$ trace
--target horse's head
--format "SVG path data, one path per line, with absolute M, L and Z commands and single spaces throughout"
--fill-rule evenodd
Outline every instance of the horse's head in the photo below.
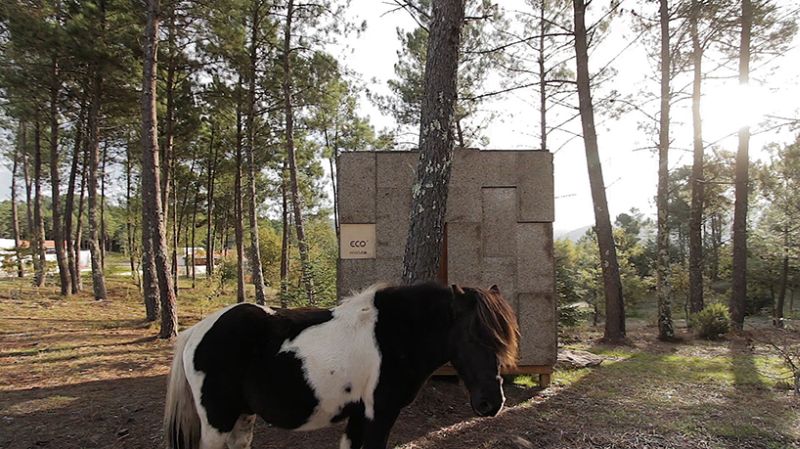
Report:
M 495 416 L 501 409 L 505 400 L 502 389 L 501 367 L 513 367 L 516 363 L 519 331 L 514 312 L 503 298 L 497 286 L 493 286 L 489 289 L 463 288 L 453 284 L 452 289 L 454 296 L 454 325 L 450 333 L 449 343 L 450 360 L 468 389 L 473 410 L 480 416 Z

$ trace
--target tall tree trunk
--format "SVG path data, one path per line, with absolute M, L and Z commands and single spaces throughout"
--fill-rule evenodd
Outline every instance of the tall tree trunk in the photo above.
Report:
M 207 172 L 207 207 L 206 211 L 207 221 L 206 258 L 206 277 L 209 278 L 212 276 L 214 269 L 214 234 L 213 236 L 214 196 L 215 178 L 217 158 L 217 149 L 214 144 L 215 130 L 215 125 L 212 121 L 211 133 L 209 147 L 209 153 L 211 156 Z
M 735 330 L 743 330 L 747 292 L 747 222 L 749 171 L 749 146 L 750 132 L 749 123 L 739 128 L 738 137 L 739 141 L 735 166 L 735 196 L 733 226 L 733 256 L 732 279 L 732 293 L 729 306 L 732 324 Z M 739 65 L 739 84 L 744 88 L 749 87 L 750 57 L 750 42 L 753 19 L 753 8 L 750 0 L 742 0 L 742 23 Z M 742 111 L 750 106 L 745 98 L 741 98 L 740 103 Z
M 11 179 L 11 205 L 12 221 L 15 245 L 15 254 L 17 265 L 17 275 L 20 279 L 24 277 L 24 265 L 22 253 L 19 223 L 16 196 L 17 190 L 16 185 L 18 166 L 19 155 L 22 149 L 19 145 L 14 151 L 13 156 Z
M 107 243 L 108 241 L 105 222 L 106 208 L 106 174 L 107 154 L 108 144 L 104 142 L 101 154 L 100 185 L 100 236 L 100 260 L 104 271 L 106 267 L 106 259 Z
M 309 250 L 304 228 L 303 209 L 303 200 L 299 188 L 297 161 L 295 153 L 294 136 L 293 98 L 292 100 L 293 88 L 291 54 L 292 23 L 294 14 L 294 0 L 288 0 L 286 20 L 284 32 L 283 71 L 283 88 L 287 158 L 289 167 L 291 200 L 298 246 L 301 262 L 302 280 L 305 287 L 308 304 L 312 306 L 315 302 L 314 293 L 314 285 L 309 257 Z
M 23 178 L 25 187 L 26 209 L 26 230 L 25 234 L 29 241 L 30 249 L 33 250 L 32 242 L 34 231 L 32 191 L 32 179 L 30 175 L 29 159 L 29 155 L 27 139 L 27 124 L 24 120 L 20 120 L 20 144 L 22 160 L 22 164 Z
M 227 213 L 223 215 L 223 220 L 221 232 L 219 232 L 220 236 L 220 245 L 222 248 L 223 254 L 223 258 L 227 258 L 229 250 L 229 246 L 230 238 L 229 232 L 230 230 L 228 224 L 231 215 Z M 215 225 L 214 232 L 217 233 L 218 229 Z M 238 209 L 241 210 L 241 208 Z
M 465 13 L 464 0 L 441 0 L 433 3 L 432 18 L 428 40 L 428 48 L 425 71 L 424 92 L 421 109 L 419 153 L 412 198 L 409 230 L 404 251 L 402 281 L 407 284 L 436 279 L 444 240 L 444 224 L 454 142 L 453 129 L 454 109 L 457 98 L 457 82 L 459 50 Z
M 260 2 L 253 2 L 252 20 L 251 27 L 248 84 L 247 138 L 246 156 L 248 188 L 247 200 L 249 225 L 250 245 L 250 261 L 252 273 L 252 281 L 255 287 L 255 299 L 257 304 L 266 304 L 264 279 L 261 260 L 256 201 L 256 173 L 254 152 L 255 148 L 256 83 L 258 55 L 259 29 L 261 27 Z
M 333 205 L 334 223 L 337 240 L 337 247 L 339 243 L 340 233 L 339 213 L 338 190 L 337 180 L 338 160 L 339 151 L 337 147 L 338 137 L 338 132 L 336 133 L 334 142 L 329 142 L 327 128 L 324 133 L 325 135 L 326 146 L 331 150 L 331 154 L 328 159 L 333 193 Z
M 178 193 L 177 195 L 175 168 L 176 164 L 174 152 L 174 147 L 173 149 L 173 157 L 171 163 L 171 180 L 173 193 L 171 196 L 172 206 L 171 210 L 172 216 L 172 230 L 171 234 L 172 242 L 171 265 L 171 272 L 173 279 L 173 287 L 175 296 L 177 297 L 179 293 L 179 284 L 178 261 L 177 253 L 178 249 L 180 236 L 179 234 L 178 207 Z
M 156 269 L 155 251 L 152 240 L 152 234 L 149 230 L 150 221 L 145 219 L 144 214 L 147 213 L 143 201 L 142 208 L 142 287 L 146 316 L 147 321 L 153 322 L 158 319 L 160 310 L 160 296 L 158 275 Z M 144 177 L 144 172 L 141 176 Z M 144 198 L 144 192 L 142 194 Z
M 169 21 L 167 25 L 167 71 L 165 83 L 166 109 L 165 114 L 165 127 L 163 159 L 161 186 L 161 195 L 163 219 L 166 221 L 169 216 L 169 205 L 174 167 L 175 158 L 174 151 L 174 99 L 175 77 L 175 56 L 174 52 L 175 44 L 175 8 L 173 2 L 170 2 Z
M 178 284 L 177 261 L 176 253 L 178 244 L 177 239 L 176 209 L 170 209 L 170 201 L 177 207 L 177 201 L 171 197 L 176 196 L 174 178 L 175 174 L 176 156 L 174 148 L 174 98 L 176 69 L 175 64 L 175 2 L 169 2 L 169 20 L 167 24 L 167 71 L 165 83 L 166 108 L 163 159 L 161 170 L 161 190 L 162 212 L 161 218 L 164 222 L 167 238 L 172 244 L 172 255 L 170 259 L 170 273 L 173 278 L 171 283 L 176 298 L 178 294 Z M 172 227 L 169 226 L 170 214 L 172 214 Z
M 703 248 L 702 233 L 704 198 L 704 148 L 702 136 L 702 122 L 700 105 L 701 99 L 703 49 L 701 45 L 698 33 L 698 25 L 700 12 L 702 7 L 699 0 L 693 0 L 691 5 L 690 24 L 690 32 L 692 41 L 693 81 L 692 103 L 693 139 L 693 160 L 690 183 L 692 189 L 689 228 L 689 300 L 691 313 L 696 313 L 703 309 L 704 305 L 703 290 Z
M 670 269 L 668 212 L 669 156 L 670 103 L 671 55 L 670 49 L 669 10 L 667 0 L 660 0 L 661 64 L 660 121 L 659 144 L 659 159 L 657 201 L 657 286 L 659 339 L 664 340 L 670 340 L 674 338 L 674 332 L 671 308 L 671 294 L 669 280 Z
M 721 241 L 721 218 L 719 212 L 715 212 L 710 216 L 711 240 L 711 255 L 709 265 L 709 275 L 712 285 L 719 280 L 719 271 L 720 261 L 719 261 Z
M 195 256 L 196 238 L 197 216 L 198 200 L 198 196 L 195 192 L 193 210 L 192 214 L 191 231 L 191 267 L 192 289 L 196 288 L 196 269 L 195 262 L 196 258 Z
M 39 118 L 37 114 L 34 131 L 34 176 L 33 180 L 34 184 L 34 215 L 33 250 L 34 270 L 35 268 L 34 285 L 37 287 L 43 287 L 45 283 L 46 268 L 45 245 L 45 229 L 42 208 L 41 192 L 42 188 L 41 172 L 42 166 L 41 143 L 41 130 Z
M 80 263 L 83 223 L 83 217 L 85 201 L 88 169 L 88 139 L 84 139 L 83 158 L 81 166 L 81 176 L 78 206 L 77 220 L 75 230 L 75 236 L 73 240 L 73 250 L 75 255 L 78 272 L 76 287 L 79 292 L 83 290 L 82 278 L 80 274 Z
M 101 108 L 102 78 L 99 67 L 95 65 L 92 84 L 92 98 L 88 117 L 89 127 L 89 152 L 88 183 L 88 208 L 89 240 L 94 298 L 98 300 L 104 300 L 107 296 L 104 273 L 102 263 L 102 251 L 98 218 L 98 174 L 100 154 L 100 140 L 99 117 Z
M 244 243 L 242 185 L 242 170 L 243 148 L 241 100 L 241 79 L 237 89 L 237 104 L 236 111 L 237 115 L 236 144 L 236 167 L 234 191 L 234 201 L 235 215 L 234 224 L 236 245 L 237 261 L 237 302 L 246 302 L 244 270 Z
M 574 0 L 575 42 L 579 104 L 588 169 L 595 215 L 597 236 L 603 275 L 606 307 L 606 318 L 604 340 L 615 342 L 624 339 L 626 333 L 623 295 L 621 285 L 619 268 L 610 219 L 595 127 L 593 106 L 591 96 L 588 62 L 588 47 L 585 20 L 586 5 L 583 0 Z
M 187 180 L 187 185 L 183 186 L 183 194 L 179 214 L 176 218 L 175 222 L 177 223 L 175 236 L 176 240 L 175 248 L 179 247 L 178 243 L 183 237 L 184 263 L 184 273 L 187 278 L 190 276 L 188 256 L 189 245 L 188 244 L 188 219 L 189 191 L 197 192 L 197 190 L 192 184 L 191 180 Z M 178 262 L 179 262 L 177 250 L 173 250 L 173 267 L 175 271 L 175 279 L 177 279 Z M 189 170 L 189 174 L 194 174 L 196 161 L 197 161 L 196 153 L 193 151 L 191 157 L 191 162 Z M 176 205 L 177 205 L 178 195 L 178 189 L 174 188 Z M 173 187 L 177 186 L 177 178 L 173 177 Z M 178 213 L 177 207 L 175 213 Z
M 132 180 L 132 157 L 130 145 L 126 145 L 125 173 L 126 175 L 126 224 L 127 250 L 131 272 L 131 276 L 136 284 L 138 289 L 141 291 L 141 283 L 138 274 L 138 268 L 136 267 L 134 245 L 135 238 L 134 233 L 133 217 L 132 198 L 133 189 Z
M 50 107 L 50 169 L 52 204 L 52 235 L 55 247 L 60 283 L 60 296 L 69 296 L 72 291 L 66 252 L 65 241 L 62 225 L 62 216 L 59 171 L 58 144 L 59 131 L 58 112 L 58 100 L 61 87 L 60 76 L 60 70 L 57 58 L 53 55 L 51 63 Z
M 548 151 L 547 142 L 547 122 L 546 118 L 547 110 L 547 90 L 545 64 L 545 42 L 546 26 L 545 11 L 547 6 L 546 2 L 543 0 L 539 3 L 540 22 L 538 56 L 537 61 L 539 69 L 539 85 L 540 119 L 540 151 Z
M 67 191 L 65 202 L 65 225 L 64 232 L 68 247 L 67 248 L 68 265 L 70 273 L 72 293 L 75 294 L 79 292 L 80 288 L 80 275 L 79 258 L 75 248 L 73 222 L 74 203 L 75 191 L 75 185 L 78 173 L 79 161 L 84 153 L 82 150 L 83 146 L 83 134 L 85 118 L 85 97 L 82 97 L 80 108 L 75 127 L 75 138 Z
M 161 320 L 160 338 L 171 338 L 177 335 L 177 306 L 168 264 L 165 225 L 162 214 L 160 187 L 160 173 L 157 120 L 157 89 L 157 58 L 159 15 L 159 0 L 147 0 L 147 20 L 144 39 L 144 56 L 142 102 L 142 140 L 143 144 L 141 185 L 142 195 L 142 224 L 143 246 L 149 245 L 154 254 L 155 268 L 158 281 L 158 291 L 160 296 Z M 145 283 L 145 289 L 153 288 Z
M 774 307 L 773 320 L 773 325 L 779 328 L 784 328 L 784 307 L 787 289 L 789 270 L 789 232 L 788 225 L 785 225 L 783 232 L 783 252 L 781 276 L 780 280 L 778 297 Z
M 185 277 L 189 278 L 191 276 L 189 260 L 189 251 L 190 249 L 188 244 L 186 244 L 188 239 L 189 227 L 188 219 L 183 229 L 184 241 L 184 269 Z
M 284 163 L 281 179 L 282 213 L 282 235 L 281 248 L 280 271 L 280 303 L 283 308 L 288 306 L 288 284 L 290 232 L 290 226 L 289 217 L 290 213 L 288 205 L 288 198 L 287 175 L 286 163 Z

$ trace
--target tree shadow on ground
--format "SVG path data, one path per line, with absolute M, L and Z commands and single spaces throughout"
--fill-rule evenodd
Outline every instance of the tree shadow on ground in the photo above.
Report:
M 789 393 L 771 391 L 758 375 L 758 360 L 735 353 L 734 358 L 682 356 L 675 354 L 675 346 L 656 342 L 624 359 L 595 369 L 567 388 L 509 409 L 492 421 L 472 420 L 433 432 L 403 447 L 418 449 L 461 448 L 537 448 L 541 449 L 636 448 L 692 448 L 769 449 L 800 447 L 797 406 Z
M 401 446 L 408 449 L 525 448 L 557 449 L 622 448 L 730 448 L 755 449 L 800 447 L 798 436 L 798 406 L 789 392 L 771 390 L 767 381 L 757 373 L 764 361 L 737 342 L 731 342 L 726 355 L 705 357 L 681 355 L 680 346 L 656 343 L 637 349 L 625 349 L 627 356 L 588 372 L 569 386 L 542 391 L 507 385 L 508 407 L 498 418 L 474 419 L 465 390 L 455 382 L 429 381 L 414 404 L 404 410 L 390 437 L 390 447 Z M 54 448 L 161 448 L 161 423 L 166 381 L 164 375 L 95 381 L 63 386 L 2 392 L 0 396 L 0 449 Z M 336 447 L 343 426 L 312 432 L 290 432 L 272 428 L 258 421 L 253 447 L 262 449 L 317 448 Z
M 40 345 L 36 345 L 41 347 L 33 350 L 28 346 L 21 350 L 0 351 L 0 357 L 37 357 L 43 354 L 52 354 L 62 352 L 67 352 L 84 349 L 88 347 L 95 348 L 122 347 L 138 345 L 144 343 L 151 343 L 158 340 L 158 336 L 149 336 L 147 337 L 142 337 L 131 340 L 105 342 L 101 343 L 93 342 L 90 344 L 85 343 L 81 344 L 62 345 L 51 347 Z M 53 356 L 46 361 L 57 361 L 62 359 Z M 73 355 L 65 355 L 63 359 L 71 359 L 76 357 Z M 120 351 L 109 351 L 108 354 L 113 354 Z M 102 355 L 105 353 L 99 353 L 96 355 Z M 108 334 L 104 336 L 108 339 Z M 100 337 L 101 333 L 96 336 Z
M 4 430 L 0 435 L 0 449 L 53 448 L 162 448 L 161 424 L 166 383 L 165 376 L 154 376 L 97 381 L 64 386 L 3 392 L 0 398 L 0 417 Z M 466 393 L 458 383 L 432 379 L 425 387 L 415 402 L 404 410 L 392 434 L 397 444 L 410 442 L 438 429 L 468 420 L 473 416 Z M 253 447 L 275 449 L 336 447 L 343 429 L 343 425 L 312 432 L 292 432 L 273 428 L 258 420 Z M 507 388 L 508 403 L 512 406 L 523 403 L 535 395 L 539 389 Z

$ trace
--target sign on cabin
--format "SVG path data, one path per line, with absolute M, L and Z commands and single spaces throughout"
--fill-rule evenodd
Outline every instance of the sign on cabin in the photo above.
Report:
M 375 254 L 376 228 L 375 224 L 340 224 L 340 259 L 375 259 Z
M 557 330 L 553 251 L 553 231 L 554 209 L 552 153 L 524 150 L 515 151 L 455 149 L 447 205 L 445 236 L 439 278 L 443 283 L 485 287 L 497 284 L 503 295 L 515 308 L 521 331 L 520 356 L 520 372 L 542 375 L 542 381 L 547 382 L 556 360 Z M 338 287 L 341 297 L 380 281 L 395 283 L 400 281 L 411 203 L 411 194 L 418 152 L 348 152 L 340 155 L 338 165 L 338 200 L 341 229 Z

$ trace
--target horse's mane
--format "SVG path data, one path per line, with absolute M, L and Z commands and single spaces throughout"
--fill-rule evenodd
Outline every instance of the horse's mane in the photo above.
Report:
M 512 369 L 517 363 L 518 347 L 520 335 L 518 323 L 514 312 L 499 292 L 478 288 L 474 288 L 477 298 L 477 322 L 488 336 L 487 345 L 494 351 L 501 366 Z
M 517 361 L 519 340 L 520 336 L 518 323 L 514 311 L 498 291 L 492 289 L 472 288 L 467 288 L 467 292 L 473 292 L 476 300 L 476 311 L 472 331 L 482 336 L 481 340 L 494 352 L 501 366 L 508 368 L 516 367 Z M 417 284 L 413 286 L 400 286 L 383 283 L 377 283 L 343 300 L 339 307 L 344 307 L 361 299 L 371 298 L 378 292 L 396 291 L 400 289 L 417 298 L 421 293 L 425 295 L 438 294 L 452 298 L 452 289 L 435 282 Z

